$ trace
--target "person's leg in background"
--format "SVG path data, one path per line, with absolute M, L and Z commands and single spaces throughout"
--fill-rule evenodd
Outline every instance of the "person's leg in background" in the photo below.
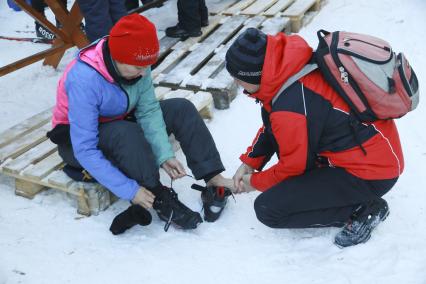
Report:
M 36 36 L 40 38 L 49 39 L 47 40 L 52 40 L 55 38 L 55 34 L 36 21 L 35 22 L 35 26 Z M 45 9 L 47 6 L 44 1 L 45 0 L 32 0 L 31 2 L 31 6 L 44 17 L 45 17 Z M 59 3 L 66 9 L 67 5 L 67 0 L 63 0 Z M 56 27 L 61 28 L 62 26 L 58 20 L 56 18 Z
M 120 18 L 127 13 L 124 0 L 105 1 L 101 0 L 77 0 L 78 3 L 85 20 L 85 29 L 88 39 L 92 42 L 104 36 L 108 35 L 114 23 Z
M 113 25 L 124 16 L 127 15 L 126 2 L 126 0 L 109 0 L 109 14 Z M 138 3 L 136 3 L 136 6 L 138 6 Z
M 205 27 L 208 26 L 209 22 L 208 17 L 208 9 L 206 5 L 205 0 L 199 0 L 200 4 L 199 4 L 201 24 L 201 27 Z
M 126 10 L 129 11 L 139 7 L 139 0 L 126 0 L 125 2 Z
M 170 27 L 166 29 L 166 35 L 170 37 L 179 38 L 197 37 L 202 35 L 201 28 L 201 13 L 200 15 L 201 8 L 201 4 L 199 0 L 177 0 L 178 16 L 178 23 L 176 26 Z

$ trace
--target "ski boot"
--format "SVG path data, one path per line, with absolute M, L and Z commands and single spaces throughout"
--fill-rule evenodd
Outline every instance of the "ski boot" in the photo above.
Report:
M 220 216 L 222 212 L 226 205 L 228 197 L 232 195 L 233 196 L 232 192 L 229 188 L 213 186 L 208 186 L 204 187 L 197 184 L 194 184 L 190 187 L 196 190 L 201 191 L 201 197 L 203 204 L 204 216 L 204 220 L 208 222 L 215 222 Z
M 377 227 L 380 222 L 385 220 L 389 214 L 389 208 L 387 202 L 383 199 L 380 198 L 379 200 L 371 201 L 369 204 L 360 206 L 355 210 L 347 224 L 345 226 L 335 237 L 334 243 L 339 247 L 342 248 L 367 242 L 371 236 L 372 231 Z
M 202 218 L 198 212 L 194 212 L 178 200 L 178 196 L 176 192 L 172 189 L 164 186 L 161 190 L 158 196 L 155 198 L 153 206 L 154 209 L 157 213 L 160 219 L 166 222 L 163 230 L 167 232 L 169 227 L 171 223 L 183 229 L 194 229 L 202 222 Z

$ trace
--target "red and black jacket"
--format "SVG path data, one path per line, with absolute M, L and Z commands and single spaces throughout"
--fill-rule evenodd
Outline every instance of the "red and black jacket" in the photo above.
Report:
M 275 36 L 268 36 L 267 47 L 259 91 L 251 96 L 261 101 L 263 125 L 258 132 L 252 144 L 240 158 L 246 164 L 259 171 L 252 175 L 251 184 L 260 191 L 265 191 L 280 182 L 290 177 L 299 175 L 317 166 L 318 161 L 326 161 L 329 166 L 340 167 L 345 169 L 350 173 L 363 179 L 370 180 L 390 179 L 397 177 L 402 173 L 404 166 L 403 156 L 397 130 L 393 120 L 379 121 L 369 124 L 360 123 L 353 119 L 349 107 L 329 85 L 318 70 L 307 75 L 286 89 L 271 106 L 271 101 L 286 80 L 299 71 L 308 63 L 312 56 L 312 50 L 302 38 L 296 35 L 288 36 L 281 33 Z M 278 163 L 267 169 L 261 170 L 274 154 L 278 155 Z

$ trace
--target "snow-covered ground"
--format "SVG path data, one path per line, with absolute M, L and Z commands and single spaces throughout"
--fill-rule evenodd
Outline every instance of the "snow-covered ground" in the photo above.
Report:
M 48 190 L 29 200 L 15 196 L 11 179 L 0 175 L 0 283 L 230 283 L 325 283 L 329 284 L 354 283 L 426 283 L 426 189 L 425 169 L 426 157 L 425 143 L 426 106 L 422 102 L 417 110 L 398 121 L 406 162 L 406 169 L 396 186 L 386 197 L 391 208 L 391 216 L 375 231 L 369 243 L 342 250 L 331 244 L 337 229 L 275 230 L 267 228 L 256 220 L 252 205 L 258 193 L 253 193 L 237 196 L 237 203 L 231 201 L 222 218 L 214 224 L 203 223 L 197 230 L 186 232 L 171 228 L 168 233 L 163 232 L 163 224 L 155 216 L 152 226 L 136 227 L 119 236 L 113 236 L 108 230 L 112 218 L 128 205 L 121 200 L 100 215 L 81 219 L 70 200 L 57 191 Z M 387 39 L 395 49 L 404 51 L 418 75 L 420 85 L 424 88 L 426 73 L 426 0 L 356 0 L 328 0 L 314 20 L 299 33 L 316 46 L 316 30 L 322 28 L 330 30 L 344 30 L 368 33 Z M 57 70 L 35 64 L 0 78 L 0 131 L 53 105 L 57 80 L 72 56 L 70 50 Z M 239 163 L 238 156 L 250 142 L 260 124 L 258 105 L 242 95 L 236 98 L 229 110 L 217 111 L 208 126 L 213 134 L 227 170 L 225 175 L 232 176 Z M 26 36 L 14 31 L 33 31 L 33 20 L 23 12 L 17 13 L 7 7 L 6 1 L 0 1 L 0 35 Z M 0 40 L 0 67 L 43 49 L 44 45 Z M 168 1 L 165 7 L 148 12 L 161 30 L 176 22 L 175 1 Z M 185 178 L 174 184 L 182 200 L 194 210 L 201 210 L 199 193 L 189 189 L 192 179 Z

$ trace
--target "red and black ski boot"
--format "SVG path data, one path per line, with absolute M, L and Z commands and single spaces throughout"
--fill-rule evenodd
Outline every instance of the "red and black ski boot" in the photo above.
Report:
M 208 186 L 204 187 L 197 184 L 194 184 L 190 187 L 196 190 L 201 191 L 201 197 L 203 204 L 204 216 L 204 220 L 208 222 L 215 222 L 219 218 L 227 203 L 227 200 L 229 196 L 233 195 L 230 189 L 222 186 L 221 187 L 215 186 Z

